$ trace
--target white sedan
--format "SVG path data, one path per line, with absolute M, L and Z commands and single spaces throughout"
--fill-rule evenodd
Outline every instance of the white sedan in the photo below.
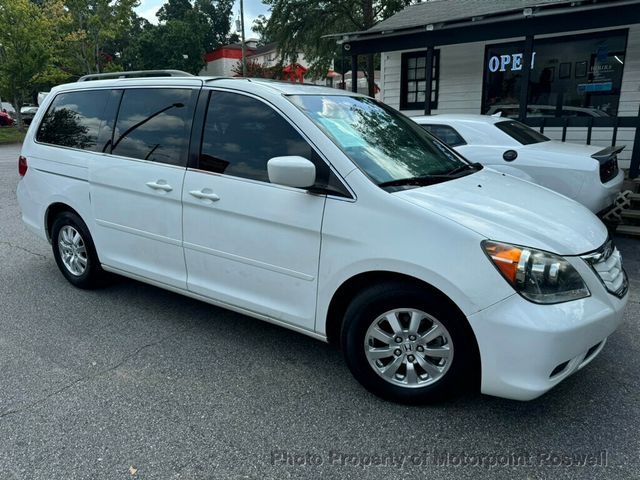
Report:
M 496 116 L 465 114 L 443 114 L 441 115 L 412 117 L 418 124 L 470 160 L 514 176 L 528 180 L 558 192 L 581 203 L 595 213 L 602 213 L 610 207 L 621 190 L 625 173 L 618 168 L 617 155 L 625 147 L 600 147 L 559 142 L 551 140 L 537 131 L 515 120 Z

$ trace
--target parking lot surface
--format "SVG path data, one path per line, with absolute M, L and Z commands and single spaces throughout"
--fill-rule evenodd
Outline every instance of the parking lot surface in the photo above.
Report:
M 97 292 L 74 289 L 57 270 L 49 245 L 29 234 L 22 224 L 16 198 L 18 146 L 0 147 L 0 479 L 56 479 L 381 478 L 581 478 L 640 479 L 640 241 L 617 238 L 631 281 L 632 294 L 623 326 L 611 337 L 599 357 L 544 396 L 532 402 L 522 403 L 475 394 L 438 406 L 410 407 L 384 402 L 369 394 L 352 378 L 337 349 L 299 334 L 124 278 Z

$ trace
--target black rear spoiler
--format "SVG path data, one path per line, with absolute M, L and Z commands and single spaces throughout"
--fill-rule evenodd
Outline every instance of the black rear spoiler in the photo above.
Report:
M 619 154 L 625 147 L 625 145 L 620 146 L 610 146 L 606 148 L 591 155 L 591 157 L 599 161 L 600 164 L 606 163 L 609 160 L 614 156 Z

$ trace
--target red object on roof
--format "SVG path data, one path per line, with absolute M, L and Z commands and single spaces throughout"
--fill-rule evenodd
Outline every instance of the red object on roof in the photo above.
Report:
M 294 63 L 283 68 L 283 79 L 292 81 L 294 83 L 299 80 L 301 84 L 304 83 L 304 75 L 307 73 L 308 69 L 298 63 Z
M 241 44 L 232 44 L 217 48 L 210 52 L 205 53 L 204 58 L 205 62 L 211 62 L 222 58 L 240 60 L 242 57 L 242 48 Z M 245 52 L 247 56 L 253 54 L 255 50 L 254 48 L 246 47 Z

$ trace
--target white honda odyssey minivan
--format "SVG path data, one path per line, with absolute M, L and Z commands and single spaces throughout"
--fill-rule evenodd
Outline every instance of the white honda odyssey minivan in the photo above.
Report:
M 621 321 L 629 287 L 619 254 L 601 221 L 580 204 L 544 188 L 471 163 L 398 112 L 366 96 L 334 89 L 258 80 L 182 76 L 133 78 L 89 79 L 54 88 L 33 119 L 19 159 L 18 197 L 25 225 L 52 244 L 55 260 L 66 279 L 80 289 L 101 285 L 108 271 L 256 317 L 341 346 L 347 365 L 364 387 L 383 398 L 408 403 L 436 402 L 469 387 L 509 399 L 530 400 L 542 394 L 595 358 Z

